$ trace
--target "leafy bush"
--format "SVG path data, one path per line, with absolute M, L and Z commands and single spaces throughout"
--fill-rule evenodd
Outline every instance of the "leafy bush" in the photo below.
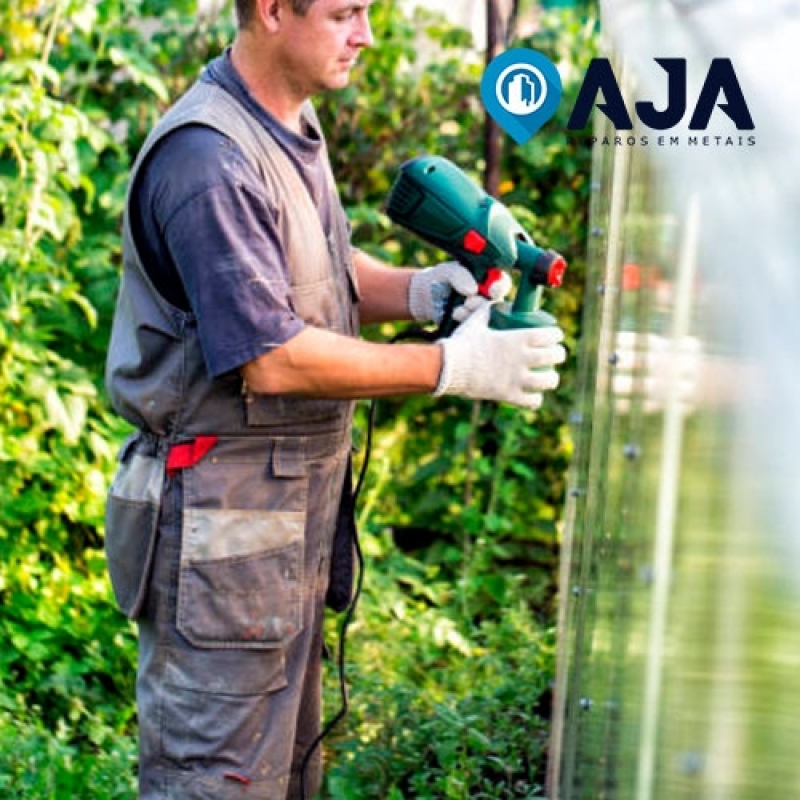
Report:
M 0 713 L 0 791 L 5 798 L 28 798 L 40 800 L 61 800 L 65 798 L 133 798 L 136 792 L 134 773 L 135 757 L 135 741 L 129 736 L 120 735 L 99 715 L 95 716 L 90 727 L 92 740 L 90 744 L 76 740 L 73 730 L 63 722 L 52 730 L 26 713 L 10 714 L 5 710 Z
M 134 633 L 113 606 L 102 550 L 103 505 L 117 445 L 128 430 L 109 410 L 101 389 L 102 368 L 118 275 L 120 218 L 132 143 L 146 114 L 154 112 L 153 92 L 166 102 L 169 93 L 148 56 L 160 48 L 138 30 L 133 12 L 146 11 L 144 3 L 127 3 L 131 15 L 120 15 L 118 5 L 87 0 L 48 3 L 14 0 L 0 8 L 0 287 L 0 591 L 2 601 L 0 667 L 0 759 L 5 797 L 87 796 L 80 784 L 131 787 L 131 757 L 115 759 L 111 750 L 120 744 L 129 753 L 134 711 L 132 703 L 135 659 Z M 100 788 L 96 796 L 117 796 L 121 790 Z
M 537 627 L 522 603 L 509 603 L 503 618 L 466 630 L 451 585 L 432 569 L 393 550 L 375 559 L 353 636 L 352 690 L 349 715 L 327 744 L 332 756 L 323 796 L 335 800 L 354 800 L 358 798 L 526 798 L 541 797 L 548 730 L 548 699 L 554 652 L 552 634 Z M 333 706 L 333 669 L 327 682 L 329 705 Z

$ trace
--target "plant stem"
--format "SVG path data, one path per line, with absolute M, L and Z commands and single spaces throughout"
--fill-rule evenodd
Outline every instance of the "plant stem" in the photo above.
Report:
M 470 506 L 473 498 L 474 476 L 474 454 L 477 434 L 477 430 L 480 419 L 481 404 L 481 400 L 475 400 L 472 405 L 469 434 L 467 439 L 466 448 L 465 479 L 463 499 L 462 503 L 465 508 Z
M 475 454 L 478 425 L 480 421 L 481 400 L 474 400 L 472 406 L 469 433 L 467 438 L 465 460 L 465 481 L 462 506 L 466 510 L 472 505 L 475 479 Z M 460 595 L 462 615 L 465 620 L 469 619 L 469 583 L 472 572 L 472 565 L 474 546 L 473 537 L 467 524 L 464 524 L 462 532 L 462 541 L 461 545 L 462 555 L 461 588 Z
M 65 2 L 65 0 L 57 0 L 51 21 L 47 33 L 46 39 L 42 51 L 40 59 L 40 63 L 44 65 L 48 64 L 58 27 L 60 24 Z
M 486 531 L 486 522 L 496 514 L 500 496 L 500 490 L 504 477 L 505 469 L 510 457 L 512 443 L 516 437 L 520 419 L 519 415 L 515 415 L 509 422 L 504 431 L 501 443 L 496 455 L 491 481 L 489 495 L 484 516 L 484 531 Z

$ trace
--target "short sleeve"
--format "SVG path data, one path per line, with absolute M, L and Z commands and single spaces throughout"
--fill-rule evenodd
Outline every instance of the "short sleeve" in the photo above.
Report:
M 274 206 L 258 176 L 237 145 L 211 128 L 188 128 L 176 131 L 164 141 L 149 168 L 155 171 L 157 190 L 153 192 L 154 212 L 169 255 L 181 279 L 191 309 L 197 321 L 199 336 L 210 377 L 222 375 L 285 343 L 305 326 L 292 307 L 287 261 L 276 228 Z

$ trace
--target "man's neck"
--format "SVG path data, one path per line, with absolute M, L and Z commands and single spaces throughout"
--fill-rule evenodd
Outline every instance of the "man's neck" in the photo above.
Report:
M 231 49 L 230 56 L 233 65 L 252 95 L 258 102 L 287 128 L 298 134 L 302 134 L 301 111 L 305 98 L 296 96 L 287 82 L 283 80 L 280 69 L 270 69 L 268 60 L 262 51 L 255 58 L 254 42 L 240 32 L 234 41 Z

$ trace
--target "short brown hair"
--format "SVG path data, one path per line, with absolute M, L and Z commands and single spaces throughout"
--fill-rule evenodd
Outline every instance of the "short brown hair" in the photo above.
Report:
M 255 8 L 256 0 L 235 0 L 235 7 L 237 19 L 239 27 L 244 28 L 251 22 Z M 297 16 L 304 16 L 316 0 L 288 0 L 292 10 Z

